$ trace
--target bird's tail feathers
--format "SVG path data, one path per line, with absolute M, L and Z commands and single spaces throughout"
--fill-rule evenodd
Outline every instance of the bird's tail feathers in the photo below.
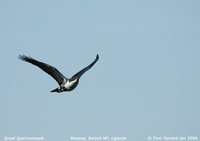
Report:
M 51 91 L 52 92 L 59 92 L 59 88 L 57 88 Z

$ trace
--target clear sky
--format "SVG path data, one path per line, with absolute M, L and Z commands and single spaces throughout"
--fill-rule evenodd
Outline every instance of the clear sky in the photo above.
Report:
M 0 64 L 1 68 L 0 79 L 1 90 L 0 95 L 0 141 L 6 136 L 44 136 L 46 141 L 68 141 L 71 136 L 125 136 L 131 141 L 143 141 L 149 136 L 196 136 L 200 136 L 200 20 L 200 0 L 137 0 L 78 0 L 74 1 L 64 0 L 0 0 Z M 77 88 L 73 91 L 60 94 L 51 93 L 49 91 L 59 86 L 52 78 L 37 67 L 19 60 L 18 55 L 23 54 L 53 65 L 69 78 L 94 60 L 97 52 L 100 58 L 93 68 L 83 75 Z

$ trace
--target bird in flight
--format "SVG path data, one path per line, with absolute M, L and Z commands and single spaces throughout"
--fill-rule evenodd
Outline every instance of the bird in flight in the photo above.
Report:
M 79 82 L 80 77 L 87 71 L 98 61 L 99 57 L 99 56 L 97 53 L 95 60 L 90 64 L 89 65 L 78 72 L 69 79 L 67 78 L 54 67 L 50 65 L 39 61 L 32 58 L 33 57 L 28 57 L 24 55 L 20 55 L 19 58 L 20 59 L 23 61 L 25 61 L 37 66 L 38 67 L 55 79 L 59 85 L 59 87 L 51 91 L 52 92 L 56 92 L 58 93 L 66 91 L 73 91 L 71 90 L 75 89 Z

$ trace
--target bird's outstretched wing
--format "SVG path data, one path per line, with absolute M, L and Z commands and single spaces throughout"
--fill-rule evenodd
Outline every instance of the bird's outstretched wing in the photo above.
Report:
M 99 57 L 98 53 L 95 59 L 91 64 L 84 68 L 73 76 L 71 77 L 72 81 L 73 79 L 77 79 L 78 77 L 78 79 L 87 71 L 98 61 Z
M 58 83 L 60 85 L 66 80 L 65 76 L 59 72 L 56 68 L 47 64 L 36 60 L 30 57 L 28 57 L 24 55 L 20 55 L 19 58 L 20 59 L 23 61 L 25 61 L 37 66 L 38 67 L 40 68 L 54 78 Z

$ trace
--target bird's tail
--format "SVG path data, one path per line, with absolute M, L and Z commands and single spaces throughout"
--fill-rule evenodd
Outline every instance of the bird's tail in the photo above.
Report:
M 57 88 L 51 91 L 52 92 L 59 92 L 59 88 Z

